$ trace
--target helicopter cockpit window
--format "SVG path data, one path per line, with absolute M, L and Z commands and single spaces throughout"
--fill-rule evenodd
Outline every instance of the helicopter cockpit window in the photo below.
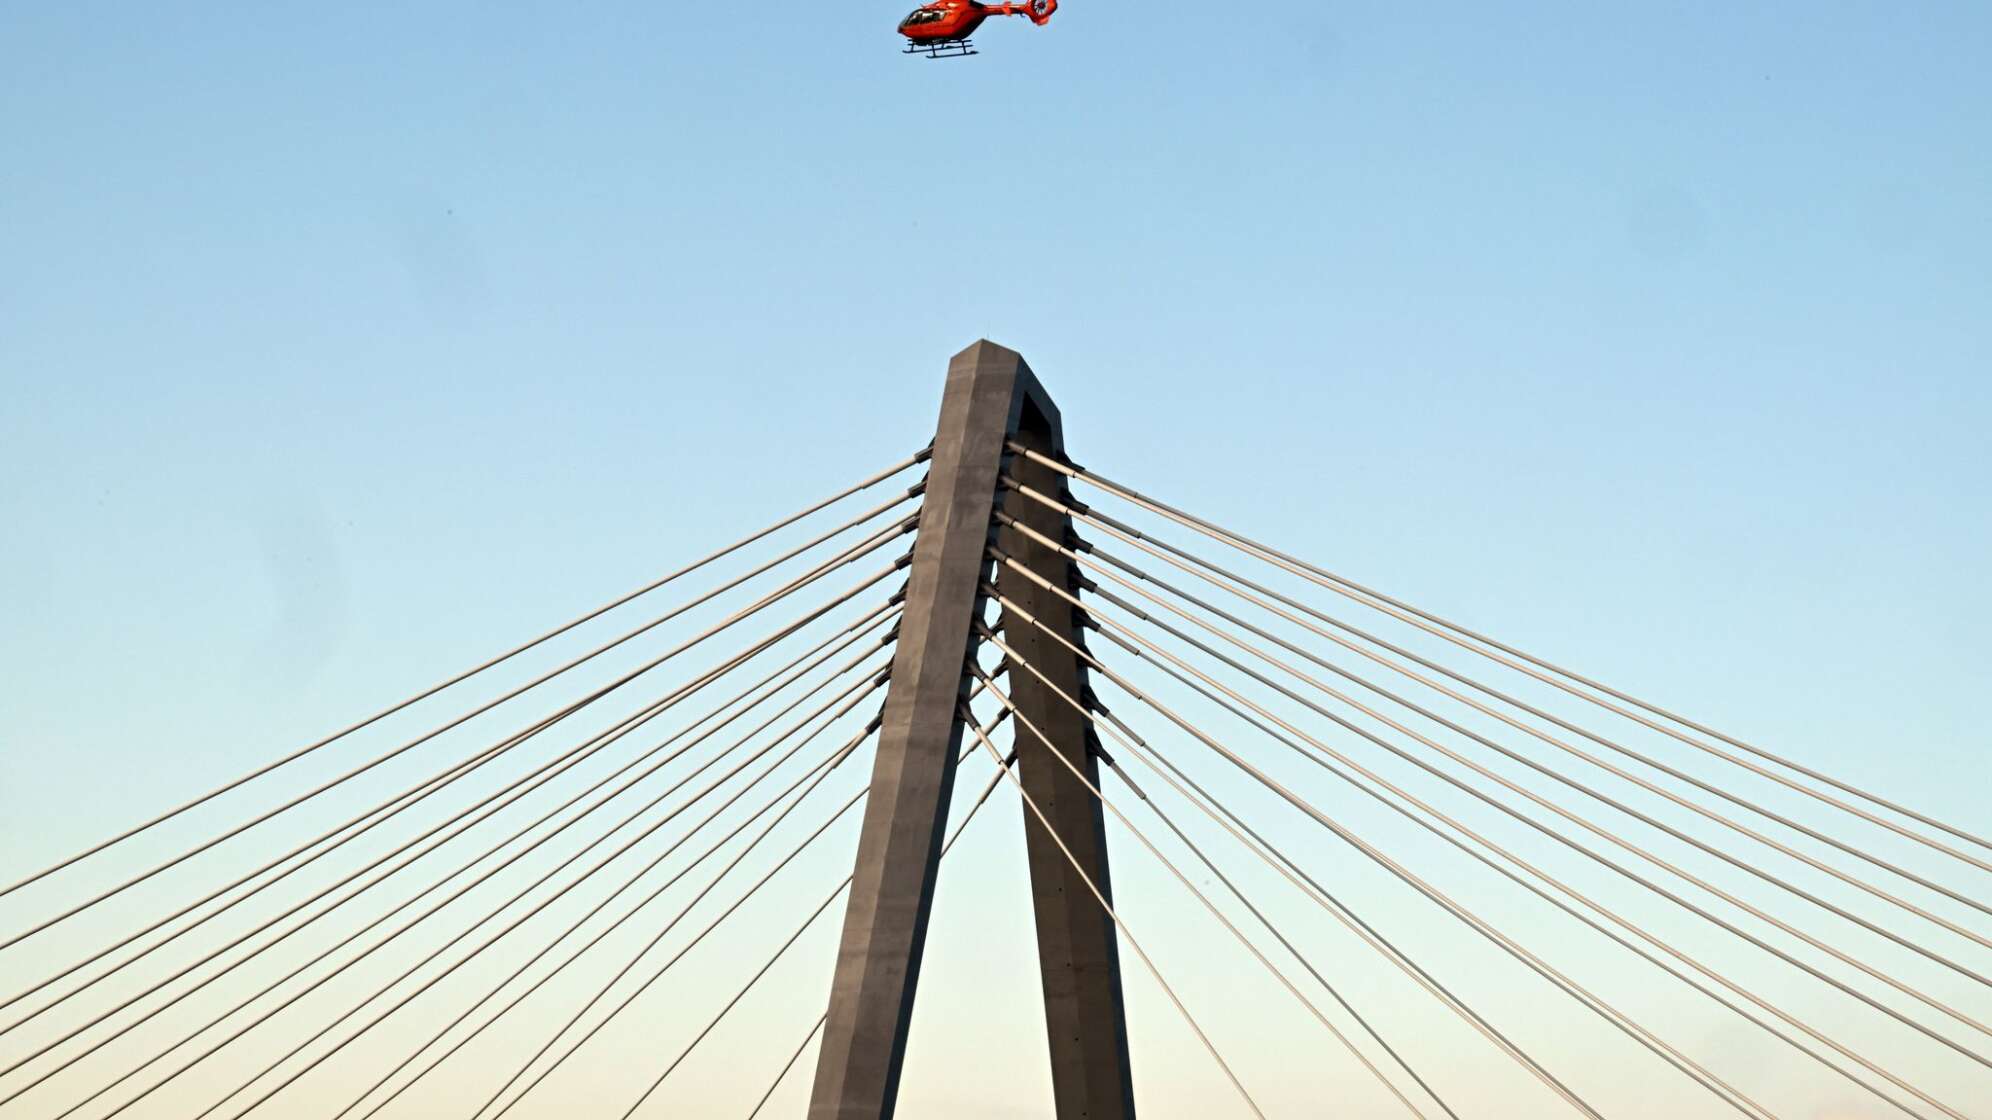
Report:
M 941 21 L 945 13 L 937 10 L 923 8 L 914 11 L 903 21 L 902 26 L 910 26 Z

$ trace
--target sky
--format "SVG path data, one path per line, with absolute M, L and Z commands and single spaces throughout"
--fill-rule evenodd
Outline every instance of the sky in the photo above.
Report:
M 1076 460 L 1316 562 L 1952 821 L 1984 831 L 1992 454 L 1992 11 L 1980 3 L 1650 6 L 1317 3 L 1274 9 L 1069 1 L 1046 28 L 995 21 L 966 61 L 900 57 L 891 5 L 0 4 L 0 813 L 0 860 L 10 881 L 524 639 L 910 454 L 930 438 L 947 357 L 984 336 L 1021 351 L 1060 404 Z M 1002 792 L 942 878 L 901 1116 L 1038 1117 L 1048 1097 L 1015 794 Z M 1274 1116 L 1400 1115 L 1116 823 L 1116 885 L 1130 924 Z M 1692 1115 L 1709 1101 L 1481 956 L 1298 819 L 1275 830 L 1506 1011 L 1517 1032 L 1631 1118 Z M 652 1107 L 655 1115 L 742 1116 L 822 1003 L 832 921 L 801 942 L 775 997 L 750 1003 Z M 1546 1096 L 1393 980 L 1320 914 L 1289 898 L 1280 911 L 1487 1118 L 1549 1115 Z M 1887 1116 L 1869 1099 L 1760 1050 L 1739 1025 L 1652 979 L 1623 979 L 1615 991 L 1806 1120 Z M 743 941 L 603 1038 L 567 1092 L 620 1106 L 767 948 Z M 1144 1116 L 1243 1115 L 1238 1099 L 1144 971 L 1125 961 Z M 18 929 L 243 816 L 244 799 L 0 902 L 0 929 Z M 9 994 L 207 879 L 170 877 L 0 957 Z M 1607 982 L 1626 970 L 1380 814 L 1333 802 Z M 854 842 L 849 820 L 765 899 L 770 930 L 811 907 Z M 1884 1033 L 1876 1044 L 1957 1102 L 1992 1099 L 1985 1071 Z M 228 1058 L 150 1104 L 182 1115 L 253 1070 Z M 1986 988 L 1904 963 L 1973 1016 L 1992 1015 Z M 294 792 L 396 741 L 386 735 L 280 779 Z M 284 1097 L 330 1117 L 351 1093 L 322 1077 Z M 483 1082 L 461 1068 L 436 1079 L 438 1113 Z M 247 870 L 277 842 L 244 838 L 216 866 Z M 1852 1013 L 1790 981 L 1824 1023 Z M 417 1037 L 396 1022 L 361 1069 Z M 776 1105 L 797 1114 L 808 1078 L 792 1075 Z M 37 1118 L 67 1090 L 0 1108 Z M 561 1115 L 550 1088 L 513 1115 Z M 322 823 L 366 802 L 327 797 Z

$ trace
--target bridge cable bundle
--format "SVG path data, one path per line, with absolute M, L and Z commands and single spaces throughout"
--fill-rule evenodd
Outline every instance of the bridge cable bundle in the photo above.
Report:
M 236 872 L 0 996 L 0 1115 L 117 1116 L 163 1106 L 174 1116 L 242 1116 L 287 1107 L 285 1090 L 360 1046 L 380 1025 L 453 989 L 446 981 L 531 936 L 545 938 L 509 973 L 383 1073 L 336 1115 L 374 1115 L 601 947 L 717 856 L 725 862 L 651 942 L 650 949 L 725 882 L 862 748 L 877 719 L 841 731 L 837 748 L 811 762 L 808 745 L 864 716 L 887 685 L 907 557 L 924 483 L 902 477 L 927 459 L 924 451 L 646 585 L 5 887 L 0 897 L 58 886 L 120 847 L 236 800 L 234 795 L 414 709 L 431 707 L 652 593 L 739 556 L 863 493 L 890 483 L 896 492 L 602 642 L 259 811 L 0 936 L 0 952 L 43 948 L 59 930 L 254 835 L 347 792 L 557 686 L 568 684 L 703 607 L 726 614 L 520 725 L 347 810 L 351 815 Z M 252 1076 L 198 1104 L 166 1099 L 219 1060 Z M 232 1055 L 287 1033 L 285 1045 L 253 1070 Z M 363 993 L 353 986 L 356 973 L 390 959 L 396 973 Z M 608 707 L 676 669 L 671 686 L 618 712 Z M 716 638 L 763 626 L 725 656 L 710 656 Z M 610 917 L 610 907 L 642 889 L 644 896 Z M 451 799 L 484 777 L 467 804 Z M 541 928 L 572 909 L 564 929 Z M 681 718 L 723 690 L 726 698 Z M 569 744 L 549 745 L 571 726 Z
M 1492 1084 L 1544 1115 L 1651 1115 L 1649 1096 L 1669 1114 L 1809 1120 L 1824 1099 L 1922 1120 L 1992 1118 L 1992 841 L 1294 556 L 1023 441 L 1004 447 L 961 671 L 947 775 L 983 754 L 995 771 L 955 793 L 937 864 L 1005 782 L 1017 790 L 1022 828 L 1047 841 L 1145 978 L 1135 988 L 1200 1055 L 1241 1116 L 1316 1115 L 1232 1008 L 1211 1002 L 1208 978 L 1254 994 L 1353 1115 L 1473 1118 Z M 0 901 L 27 916 L 0 934 L 0 1119 L 453 1116 L 468 1120 L 604 1111 L 627 1119 L 678 1114 L 692 1061 L 740 1026 L 739 1008 L 810 985 L 787 982 L 863 875 L 808 883 L 874 797 L 910 621 L 931 608 L 912 574 L 930 500 L 923 451 L 537 636 L 0 888 Z M 800 1015 L 730 1099 L 747 1120 L 781 1111 L 833 1017 Z M 1048 788 L 1078 796 L 1137 863 L 1105 881 Z M 610 1084 L 632 1035 L 646 1037 L 641 1068 Z M 1550 1042 L 1553 1030 L 1580 1035 L 1593 1064 Z M 1188 930 L 1205 939 L 1194 964 L 1173 956 Z M 683 597 L 633 622 L 667 588 Z
M 1949 1057 L 1952 1083 L 1991 1089 L 1983 1016 L 1988 940 L 1983 837 L 1664 709 L 1277 550 L 1077 465 L 1012 442 L 1009 453 L 1052 470 L 1069 484 L 1056 495 L 1006 475 L 1006 493 L 1069 518 L 1079 533 L 1056 541 L 999 509 L 998 523 L 1065 558 L 1075 572 L 1069 589 L 1042 580 L 999 546 L 989 552 L 997 569 L 1033 580 L 1071 605 L 1102 652 L 1070 646 L 1096 678 L 1169 728 L 1173 738 L 1205 748 L 1642 1047 L 1731 1111 L 1753 1117 L 1786 1115 L 1596 993 L 1361 836 L 1270 771 L 1237 737 L 1210 731 L 1125 674 L 1144 664 L 1172 690 L 1209 707 L 1347 785 L 1895 1113 L 1963 1118 L 1984 1095 L 1939 1096 L 1916 1073 Z M 1851 1015 L 1822 1019 L 1779 1004 L 1551 871 L 1304 726 L 1312 721 L 1486 807 L 1819 986 L 1806 1002 L 1837 996 L 1897 1030 L 1884 1049 L 1850 1038 Z M 1243 573 L 1260 566 L 1346 600 L 1794 794 L 1778 804 L 1526 700 Z M 1096 697 L 1070 698 L 1118 758 L 1139 763 L 1302 893 L 1331 908 L 1336 902 L 1319 881 Z M 1364 939 L 1512 1058 L 1579 1115 L 1611 1115 L 1611 1103 L 1586 1099 L 1379 936 Z M 1484 729 L 1496 724 L 1750 843 L 1740 850 L 1714 842 L 1604 787 L 1584 770 L 1519 750 Z M 1805 906 L 1803 912 L 1744 895 L 1633 837 L 1631 822 Z M 1467 710 L 1459 717 L 1365 677 L 1310 642 L 1314 638 Z M 1399 1060 L 1409 1085 L 1390 1094 L 1417 1116 L 1416 1094 L 1445 1115 L 1458 1115 L 1423 1077 Z M 1086 486 L 1165 527 L 1148 530 L 1077 499 L 1068 487 Z M 1921 848 L 1923 864 L 1856 840 L 1849 819 Z M 1604 823 L 1542 792 L 1544 780 L 1619 816 Z M 1865 896 L 1862 908 L 1799 883 L 1798 868 Z M 1233 560 L 1217 560 L 1170 539 L 1169 528 L 1218 544 Z M 999 596 L 1006 617 L 1060 640 L 1015 603 Z M 1807 802 L 1845 815 L 1808 822 L 1790 805 Z M 1170 578 L 1142 570 L 1121 549 L 1169 566 Z M 1898 963 L 1916 962 L 1930 981 L 1906 980 Z M 1127 782 L 1129 792 L 1154 807 L 1160 794 Z M 1850 933 L 1894 952 L 1849 947 Z M 1909 1051 L 1916 1042 L 1913 1066 L 1880 1057 Z M 1126 761 L 1109 760 L 1112 772 L 1128 779 Z M 1352 927 L 1374 932 L 1359 916 L 1344 912 Z M 1032 670 L 1010 653 L 1013 673 Z

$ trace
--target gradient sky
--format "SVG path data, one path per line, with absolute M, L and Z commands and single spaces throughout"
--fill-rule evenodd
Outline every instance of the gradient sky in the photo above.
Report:
M 992 24 L 975 59 L 940 64 L 898 56 L 892 4 L 0 4 L 0 862 L 11 879 L 563 619 L 910 452 L 928 439 L 947 356 L 985 335 L 1023 352 L 1062 404 L 1075 458 L 1408 598 L 1972 827 L 1986 827 L 1992 544 L 1992 7 L 1977 3 L 1648 6 L 1325 3 L 1274 8 L 1071 0 L 1048 28 Z M 943 885 L 902 1116 L 1041 1116 L 1046 1089 L 1013 795 Z M 1164 965 L 1279 1115 L 1310 1115 L 1346 1088 L 1350 1117 L 1392 1115 L 1279 990 L 1242 983 L 1252 966 L 1121 836 L 1116 880 Z M 740 1116 L 819 1006 L 831 945 L 819 928 L 777 1000 L 758 1004 L 653 1115 Z M 1680 1117 L 1707 1105 L 1513 982 L 1486 979 L 1524 1033 L 1624 1101 L 1615 1117 Z M 1237 1103 L 1152 986 L 1129 970 L 1145 1116 L 1231 1115 Z M 1487 1118 L 1543 1116 L 1543 1097 L 1446 1027 L 1424 1044 Z M 145 850 L 0 902 L 6 930 L 144 864 Z M 1803 1120 L 1882 1114 L 1762 1060 L 1755 1072 Z M 1747 1067 L 1754 1061 L 1730 1025 L 1630 982 L 1624 995 Z M 618 1104 L 659 1060 L 641 1031 L 605 1044 L 591 1087 Z M 135 907 L 62 944 L 0 959 L 8 991 L 148 911 Z M 850 850 L 842 844 L 769 901 L 770 929 L 811 904 Z M 747 946 L 679 994 L 702 1017 L 764 949 Z M 1960 1101 L 1992 1099 L 1988 1079 L 1944 1063 L 1920 1071 Z M 1403 996 L 1335 942 L 1354 989 L 1387 1004 Z M 1407 936 L 1452 952 L 1413 906 L 1377 897 Z M 645 1022 L 666 1035 L 686 1022 L 654 1003 Z M 1945 993 L 1992 1016 L 1983 988 Z

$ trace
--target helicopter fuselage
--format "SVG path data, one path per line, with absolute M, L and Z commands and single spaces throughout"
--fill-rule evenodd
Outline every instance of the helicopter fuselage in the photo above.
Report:
M 1042 26 L 1057 7 L 1055 0 L 1038 0 L 1034 2 L 986 4 L 973 0 L 934 0 L 916 9 L 898 24 L 898 32 L 915 44 L 937 44 L 966 40 L 992 15 L 1024 15 Z
M 909 15 L 898 27 L 900 33 L 913 42 L 943 42 L 965 38 L 973 34 L 990 15 L 988 7 L 974 0 L 942 0 L 924 5 Z

